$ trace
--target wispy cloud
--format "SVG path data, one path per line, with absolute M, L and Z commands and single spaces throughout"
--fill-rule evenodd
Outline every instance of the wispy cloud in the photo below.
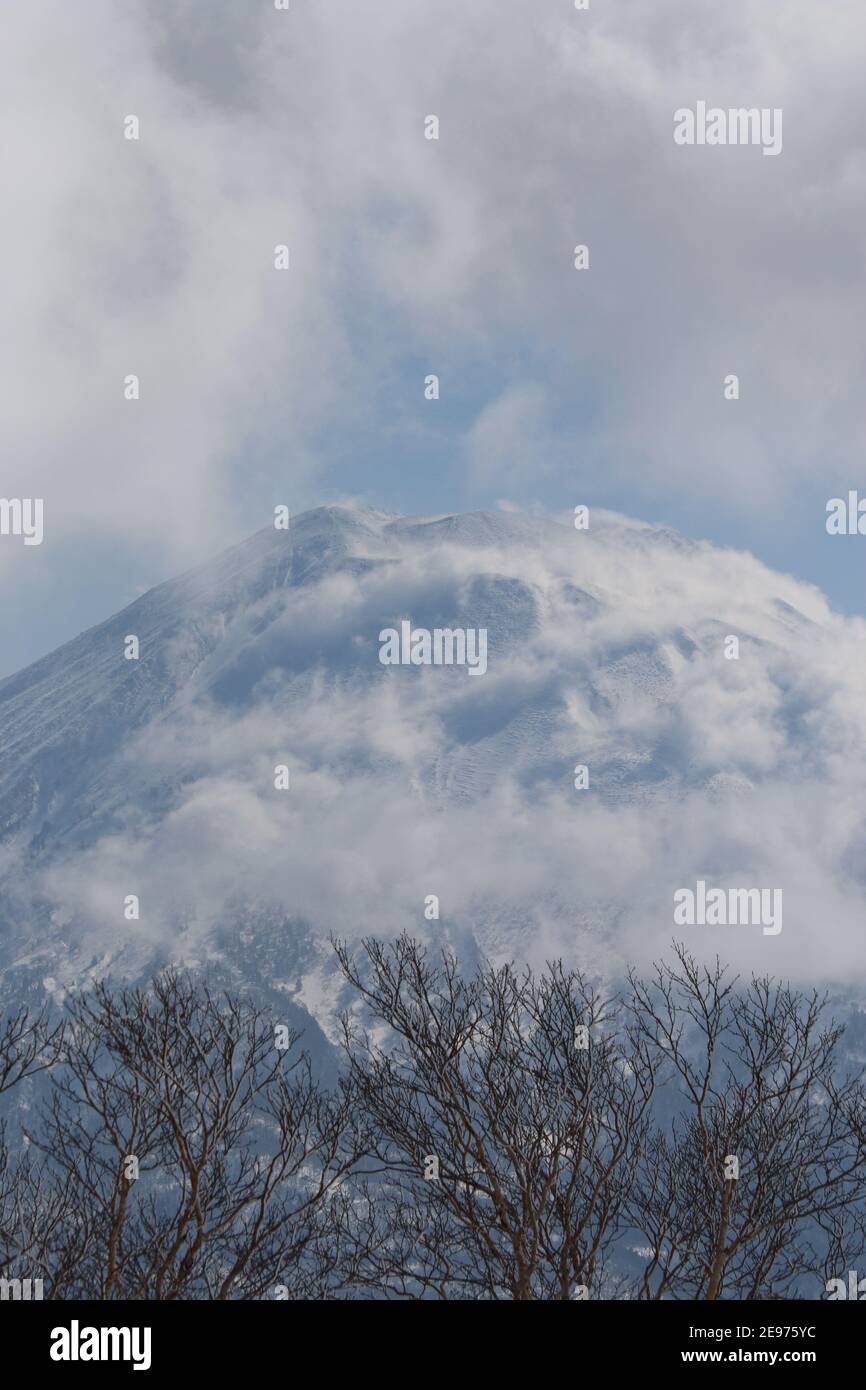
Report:
M 747 928 L 686 928 L 693 949 L 803 980 L 862 979 L 863 827 L 860 774 L 866 741 L 864 623 L 834 615 L 816 589 L 770 571 L 755 560 L 609 515 L 593 516 L 588 533 L 511 514 L 490 514 L 443 527 L 387 529 L 382 517 L 363 529 L 355 550 L 366 562 L 245 606 L 181 691 L 97 777 L 109 818 L 95 843 L 69 844 L 32 881 L 75 946 L 78 967 L 105 950 L 117 960 L 205 948 L 216 925 L 244 921 L 251 910 L 312 928 L 314 935 L 426 931 L 425 898 L 440 896 L 440 928 L 493 953 L 536 960 L 558 953 L 608 971 L 663 950 L 673 935 L 673 892 L 701 877 L 724 886 L 779 886 L 785 894 L 784 931 L 771 939 Z M 478 681 L 455 669 L 381 667 L 377 633 L 402 613 L 430 627 L 442 621 L 483 623 L 489 630 L 489 671 Z M 121 903 L 128 892 L 141 897 L 141 920 L 124 924 Z M 290 790 L 274 790 L 275 765 L 290 767 Z M 739 636 L 739 660 L 724 659 L 724 639 Z M 573 787 L 577 764 L 589 767 L 589 789 Z

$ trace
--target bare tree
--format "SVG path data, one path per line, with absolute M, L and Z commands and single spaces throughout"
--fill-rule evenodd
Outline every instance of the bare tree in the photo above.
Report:
M 25 1007 L 6 1015 L 0 1024 L 0 1096 L 25 1079 L 54 1066 L 62 1055 L 65 1028 L 61 1021 L 52 1021 L 47 1007 L 33 1012 Z
M 344 1018 L 344 1041 L 354 1093 L 376 1140 L 366 1195 L 369 1225 L 356 1278 L 374 1290 L 403 1297 L 563 1300 L 599 1294 L 604 1284 L 605 1256 L 617 1232 L 647 1126 L 653 1082 L 645 1045 L 625 1046 L 614 1035 L 618 1009 L 576 973 L 551 964 L 538 979 L 530 971 L 485 968 L 466 981 L 447 951 L 434 964 L 419 944 L 405 936 L 390 947 L 366 940 L 363 965 L 355 966 L 345 946 L 335 943 L 340 965 L 378 1025 L 385 1024 L 391 1036 L 381 1042 L 349 1016 Z
M 297 1050 L 298 1034 L 286 1030 L 280 1039 L 266 1013 L 174 971 L 161 975 L 149 990 L 114 991 L 101 984 L 72 1004 L 67 1062 L 29 1137 L 33 1147 L 43 1153 L 56 1187 L 71 1195 L 73 1218 L 45 1244 L 44 1257 L 55 1265 L 51 1296 L 148 1299 L 328 1296 L 340 1286 L 329 1201 L 357 1160 L 346 1091 L 328 1096 L 313 1081 L 308 1057 Z M 58 1259 L 68 1244 L 79 1251 L 75 1261 Z
M 358 994 L 357 1008 L 343 1018 L 344 1073 L 334 1093 L 320 1088 L 295 1033 L 255 1006 L 172 970 L 145 989 L 96 988 L 75 997 L 62 1031 L 43 1014 L 16 1013 L 0 1028 L 0 1094 L 34 1078 L 42 1097 L 27 1096 L 24 1149 L 0 1152 L 0 1258 L 23 1277 L 42 1278 L 52 1298 L 156 1299 L 357 1298 L 524 1300 L 632 1296 L 651 1299 L 774 1298 L 856 1269 L 866 1234 L 866 1094 L 859 1077 L 842 1076 L 839 1026 L 823 1021 L 827 1001 L 761 977 L 744 987 L 719 964 L 699 965 L 681 946 L 623 1001 L 554 962 L 541 972 L 484 966 L 465 979 L 448 951 L 434 956 L 406 935 L 390 946 L 368 939 L 356 960 L 337 942 L 338 963 Z M 637 1237 L 650 1251 L 636 1288 L 625 1276 L 627 1248 Z
M 0 1022 L 0 1097 L 25 1081 L 55 1067 L 63 1055 L 65 1030 L 63 1023 L 52 1019 L 46 1007 L 34 1011 L 23 1007 L 5 1015 Z M 41 1185 L 38 1165 L 32 1164 L 26 1154 L 11 1161 L 6 1120 L 4 1116 L 0 1120 L 0 1270 L 14 1261 L 21 1263 L 29 1254 L 29 1235 L 35 1210 L 46 1207 L 46 1200 L 36 1201 Z
M 678 1108 L 667 1132 L 657 1131 L 645 1149 L 629 1204 L 632 1217 L 652 1249 L 639 1289 L 640 1298 L 748 1299 L 788 1292 L 805 1276 L 818 1274 L 825 1257 L 824 1238 L 863 1195 L 865 1145 L 851 1119 L 863 1094 L 858 1078 L 839 1078 L 837 1048 L 843 1029 L 822 1022 L 826 1000 L 759 977 L 741 990 L 718 961 L 702 966 L 679 944 L 673 964 L 658 964 L 648 984 L 631 975 L 630 1014 L 660 1072 L 676 1082 Z

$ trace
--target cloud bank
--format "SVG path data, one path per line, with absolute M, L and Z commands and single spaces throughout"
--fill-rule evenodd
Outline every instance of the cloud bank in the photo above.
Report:
M 87 633 L 25 679 L 38 683 L 0 700 L 7 736 L 21 758 L 14 795 L 30 784 L 42 810 L 20 821 L 6 851 L 7 926 L 24 900 L 39 903 L 38 927 L 25 929 L 22 908 L 8 966 L 32 957 L 36 968 L 78 984 L 93 970 L 135 971 L 157 957 L 196 960 L 275 941 L 274 969 L 284 985 L 321 1010 L 327 936 L 411 931 L 500 959 L 564 958 L 610 975 L 664 951 L 674 935 L 702 953 L 805 982 L 862 983 L 863 848 L 862 770 L 866 739 L 865 623 L 834 614 L 817 589 L 769 570 L 748 554 L 713 547 L 609 513 L 591 513 L 589 530 L 507 511 L 423 520 L 338 508 L 299 517 L 290 541 L 265 532 L 195 575 L 147 596 L 123 616 L 123 629 L 148 631 L 139 668 L 131 675 L 113 628 Z M 385 667 L 378 660 L 380 630 L 406 617 L 419 626 L 487 627 L 489 670 L 479 679 L 456 667 Z M 782 889 L 784 929 L 769 937 L 759 927 L 674 927 L 674 893 L 700 879 L 723 888 Z M 101 673 L 91 706 L 57 719 L 51 702 L 71 689 L 61 673 L 94 669 L 104 641 L 116 648 L 115 675 Z M 15 704 L 41 710 L 38 763 L 22 757 Z M 131 679 L 145 683 L 147 706 L 133 717 L 111 688 Z M 140 897 L 140 919 L 123 920 L 124 897 Z M 89 756 L 91 726 L 113 751 Z M 288 573 L 272 559 L 281 543 L 292 550 Z M 290 789 L 275 790 L 276 766 L 290 768 Z M 439 921 L 424 916 L 430 894 L 439 898 Z M 577 767 L 588 768 L 589 787 L 575 788 Z M 108 720 L 118 719 L 121 737 L 107 739 Z M 726 659 L 730 637 L 738 638 L 739 658 Z

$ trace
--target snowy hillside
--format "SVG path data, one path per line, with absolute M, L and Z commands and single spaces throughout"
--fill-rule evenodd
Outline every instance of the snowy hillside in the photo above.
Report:
M 327 1033 L 340 1000 L 326 937 L 409 931 L 454 942 L 461 951 L 541 960 L 556 953 L 607 973 L 663 950 L 673 935 L 672 893 L 696 881 L 784 889 L 784 930 L 770 939 L 757 927 L 683 928 L 694 948 L 807 981 L 861 983 L 865 841 L 862 786 L 866 733 L 866 627 L 831 613 L 819 592 L 741 555 L 609 514 L 593 512 L 588 530 L 505 511 L 421 519 L 329 506 L 293 518 L 289 532 L 265 529 L 206 566 L 152 590 L 121 613 L 0 684 L 0 962 L 6 987 L 61 995 L 99 973 L 136 978 L 163 960 L 217 964 L 236 981 L 274 992 L 313 1013 Z M 406 619 L 417 628 L 487 629 L 488 670 L 475 679 L 459 666 L 383 666 L 379 632 Z M 129 894 L 140 900 L 139 920 L 124 917 Z M 289 768 L 289 790 L 274 788 L 279 765 Z M 123 656 L 129 635 L 139 640 L 139 660 Z M 574 788 L 577 765 L 588 767 L 589 787 Z M 739 638 L 739 659 L 725 659 L 729 636 Z M 424 903 L 439 898 L 438 921 Z

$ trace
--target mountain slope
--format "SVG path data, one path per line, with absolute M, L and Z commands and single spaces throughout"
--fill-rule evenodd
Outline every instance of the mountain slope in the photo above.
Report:
M 507 512 L 416 519 L 336 506 L 305 513 L 285 532 L 265 529 L 209 564 L 163 586 L 0 685 L 0 964 L 7 988 L 61 993 L 105 972 L 136 978 L 166 959 L 205 964 L 312 1012 L 328 1031 L 343 996 L 333 977 L 327 935 L 408 930 L 475 952 L 539 959 L 557 953 L 611 973 L 671 940 L 673 891 L 700 876 L 734 886 L 781 886 L 785 895 L 785 930 L 769 939 L 758 928 L 691 929 L 693 946 L 799 977 L 837 979 L 862 970 L 863 830 L 859 775 L 866 743 L 864 625 L 832 614 L 818 592 L 753 560 L 610 514 L 593 513 L 589 530 Z M 488 671 L 480 677 L 458 667 L 381 665 L 378 633 L 403 619 L 422 627 L 487 629 Z M 273 785 L 279 764 L 291 769 L 287 792 Z M 139 638 L 140 659 L 123 658 L 128 635 Z M 575 789 L 575 766 L 589 768 L 589 788 Z M 140 899 L 138 920 L 123 915 L 129 894 Z M 731 635 L 740 641 L 737 659 L 726 657 Z

